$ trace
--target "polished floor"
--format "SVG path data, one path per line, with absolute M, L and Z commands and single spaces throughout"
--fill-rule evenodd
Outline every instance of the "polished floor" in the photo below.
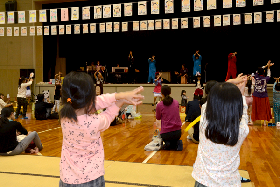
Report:
M 187 134 L 183 132 L 181 139 L 183 142 L 183 151 L 145 151 L 144 148 L 151 140 L 153 136 L 155 127 L 154 128 L 155 116 L 153 110 L 155 107 L 148 104 L 144 104 L 137 107 L 142 116 L 142 119 L 127 120 L 122 124 L 112 126 L 107 130 L 101 134 L 104 146 L 105 154 L 105 160 L 109 160 L 129 162 L 146 163 L 177 165 L 185 165 L 192 166 L 194 163 L 196 158 L 198 146 L 187 139 Z M 280 130 L 276 127 L 261 126 L 259 121 L 252 126 L 249 126 L 250 132 L 243 144 L 240 151 L 240 165 L 239 169 L 248 171 L 251 179 L 255 186 L 260 187 L 275 187 L 280 186 Z M 42 155 L 60 157 L 62 141 L 63 136 L 61 130 L 58 120 L 35 121 L 31 111 L 31 105 L 28 109 L 28 120 L 17 119 L 29 131 L 37 131 L 44 145 L 44 150 L 40 151 Z M 181 128 L 185 130 L 187 123 Z M 182 116 L 182 123 L 184 119 Z

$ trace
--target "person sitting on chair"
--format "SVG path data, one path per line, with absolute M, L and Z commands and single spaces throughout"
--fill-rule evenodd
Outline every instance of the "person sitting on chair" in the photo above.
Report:
M 51 114 L 51 109 L 53 108 L 54 104 L 50 103 L 44 102 L 44 94 L 38 94 L 37 97 L 38 101 L 35 104 L 35 116 L 36 120 L 45 120 L 49 118 Z

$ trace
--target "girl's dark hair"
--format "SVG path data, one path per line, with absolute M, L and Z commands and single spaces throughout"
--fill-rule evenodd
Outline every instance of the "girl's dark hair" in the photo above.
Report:
M 181 91 L 181 95 L 182 97 L 183 93 L 186 93 L 186 91 L 184 90 Z
M 25 77 L 23 76 L 21 76 L 19 80 L 18 87 L 21 88 L 21 84 L 25 81 Z
M 73 72 L 73 71 L 68 74 L 65 77 L 63 81 L 62 90 L 62 94 L 61 98 L 63 107 L 60 111 L 60 118 L 66 118 L 77 121 L 77 116 L 75 110 L 84 108 L 85 109 L 85 113 L 89 113 L 91 111 L 96 110 L 95 108 L 95 104 L 96 92 L 93 80 L 88 74 L 81 72 Z
M 207 82 L 205 88 L 205 93 L 208 95 L 209 94 L 211 89 L 217 82 L 218 81 L 212 80 L 208 81 Z
M 206 113 L 206 117 L 208 124 L 206 128 L 205 133 L 206 138 L 217 144 L 221 144 L 233 146 L 237 144 L 238 140 L 239 132 L 239 127 L 243 111 L 243 101 L 241 93 L 237 86 L 231 83 L 226 82 L 222 83 L 217 83 L 211 90 L 207 100 Z
M 164 96 L 164 99 L 162 100 L 164 105 L 167 106 L 171 105 L 173 103 L 173 99 L 174 98 L 170 97 L 171 92 L 171 88 L 167 85 L 165 85 L 161 87 L 161 92 Z
M 280 83 L 278 83 L 280 82 L 276 83 L 275 88 L 276 91 L 280 91 Z
M 247 82 L 246 87 L 248 87 L 248 93 L 250 96 L 252 91 L 251 88 L 252 84 L 252 80 L 248 79 Z
M 11 116 L 11 112 L 12 113 L 14 112 L 14 108 L 12 107 L 7 107 L 3 108 L 1 112 L 0 126 L 1 128 L 3 123 L 7 123 L 9 122 L 7 118 Z
M 260 75 L 264 75 L 264 69 L 262 67 L 258 67 L 258 74 Z

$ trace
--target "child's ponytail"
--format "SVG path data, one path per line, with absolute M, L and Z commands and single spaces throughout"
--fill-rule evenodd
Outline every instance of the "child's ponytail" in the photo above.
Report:
M 164 96 L 164 99 L 162 100 L 164 105 L 167 106 L 171 105 L 173 103 L 173 99 L 174 98 L 170 97 L 171 92 L 171 88 L 169 86 L 166 85 L 162 86 L 161 91 L 161 92 Z
M 60 111 L 60 117 L 63 118 L 74 119 L 72 120 L 77 121 L 77 116 L 75 110 L 72 106 L 70 102 L 66 102 L 63 106 L 61 110 Z

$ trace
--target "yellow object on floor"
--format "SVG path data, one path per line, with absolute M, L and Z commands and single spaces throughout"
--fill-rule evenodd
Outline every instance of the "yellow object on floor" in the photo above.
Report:
M 151 164 L 135 163 L 115 161 L 105 161 L 104 168 L 105 166 L 105 177 L 106 187 L 119 187 L 123 186 L 127 187 L 148 186 L 168 186 L 189 187 L 193 187 L 195 182 L 191 175 L 193 168 L 190 166 L 168 165 Z M 35 156 L 23 155 L 19 155 L 15 156 L 0 156 L 0 176 L 1 186 L 6 187 L 28 187 L 32 186 L 41 187 L 54 187 L 58 186 L 60 178 L 59 168 L 60 158 L 58 157 Z M 239 170 L 242 177 L 249 179 L 249 175 L 247 171 Z M 243 183 L 241 187 L 252 187 L 254 183 Z

